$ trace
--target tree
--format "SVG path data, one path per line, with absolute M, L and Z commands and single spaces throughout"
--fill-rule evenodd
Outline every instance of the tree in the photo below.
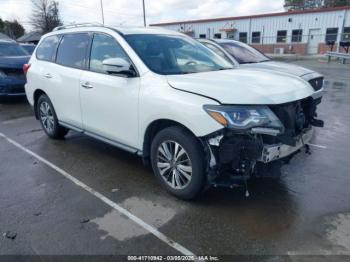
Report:
M 1 32 L 5 34 L 11 38 L 16 39 L 21 36 L 25 33 L 25 29 L 24 28 L 17 20 L 9 21 L 4 21 L 0 19 L 0 32 Z
M 311 9 L 327 7 L 329 7 L 350 6 L 350 0 L 285 0 L 285 5 L 284 5 L 287 10 L 300 10 Z
M 288 10 L 301 10 L 305 9 L 305 0 L 285 0 L 285 4 L 284 7 Z
M 346 6 L 350 6 L 350 0 L 325 0 L 324 2 L 324 6 L 327 7 L 335 7 Z
M 59 11 L 59 6 L 57 1 L 51 0 L 32 0 L 33 5 L 32 18 L 30 19 L 32 24 L 34 28 L 35 29 L 42 32 L 42 33 L 46 33 L 50 32 L 56 27 L 62 25 L 62 22 L 60 18 Z

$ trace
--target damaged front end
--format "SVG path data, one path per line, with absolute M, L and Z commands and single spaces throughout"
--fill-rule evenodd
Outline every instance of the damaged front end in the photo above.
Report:
M 233 180 L 242 179 L 245 181 L 253 176 L 261 176 L 262 173 L 274 176 L 275 175 L 268 171 L 268 167 L 274 167 L 284 162 L 288 162 L 292 156 L 299 152 L 302 148 L 307 146 L 313 135 L 313 127 L 323 127 L 323 121 L 317 119 L 316 106 L 321 102 L 321 98 L 315 99 L 310 97 L 305 99 L 284 104 L 267 106 L 205 106 L 204 109 L 217 121 L 225 127 L 223 129 L 207 136 L 201 139 L 205 146 L 208 159 L 208 180 L 210 185 L 234 187 Z M 258 172 L 263 169 L 266 172 Z

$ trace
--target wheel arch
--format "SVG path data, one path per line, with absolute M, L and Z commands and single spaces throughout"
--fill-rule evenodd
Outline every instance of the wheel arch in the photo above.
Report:
M 34 93 L 33 93 L 34 109 L 34 113 L 37 120 L 39 119 L 38 113 L 37 110 L 37 103 L 41 95 L 48 95 L 41 89 L 36 89 Z
M 164 129 L 169 127 L 176 126 L 180 127 L 184 129 L 194 136 L 196 138 L 198 137 L 188 128 L 184 125 L 176 121 L 168 119 L 159 119 L 152 122 L 148 125 L 144 134 L 143 147 L 142 156 L 144 164 L 149 165 L 150 163 L 150 157 L 151 145 L 154 138 L 158 132 Z

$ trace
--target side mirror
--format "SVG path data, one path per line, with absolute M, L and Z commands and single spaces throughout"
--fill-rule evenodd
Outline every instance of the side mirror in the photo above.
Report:
M 124 75 L 128 77 L 132 77 L 136 76 L 136 72 L 131 63 L 122 58 L 109 58 L 104 60 L 103 60 L 102 64 L 103 66 L 103 70 L 109 73 L 110 74 L 115 74 Z

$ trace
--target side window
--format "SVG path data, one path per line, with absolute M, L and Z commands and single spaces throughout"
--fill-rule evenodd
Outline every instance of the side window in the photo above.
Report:
M 287 39 L 287 31 L 285 30 L 281 30 L 277 32 L 277 43 L 286 43 Z
M 36 54 L 37 59 L 41 60 L 50 61 L 54 61 L 54 57 L 56 53 L 56 51 L 59 41 L 60 37 L 58 35 L 54 35 L 52 36 L 46 37 L 40 44 L 37 49 Z
M 343 35 L 342 37 L 342 41 L 350 41 L 350 27 L 344 27 Z
M 242 43 L 247 43 L 248 39 L 247 32 L 240 32 L 239 35 L 239 41 L 244 42 Z
M 333 41 L 337 41 L 338 32 L 338 28 L 327 28 L 326 35 L 326 42 Z
M 221 39 L 221 33 L 215 33 L 214 36 L 215 39 Z
M 296 30 L 293 30 L 292 33 L 292 42 L 302 42 L 302 39 L 303 31 L 300 29 Z
M 226 56 L 224 52 L 215 46 L 215 45 L 208 43 L 204 42 L 206 43 L 203 43 L 203 44 L 214 52 L 218 55 L 220 56 L 229 62 L 232 63 L 230 59 Z
M 70 67 L 74 68 L 83 69 L 84 67 L 85 59 L 88 45 L 89 45 L 90 38 L 89 34 L 85 33 L 79 33 L 75 34 L 70 34 L 64 35 L 58 48 L 56 63 L 61 65 Z
M 113 37 L 107 35 L 101 34 L 95 34 L 94 37 L 91 49 L 90 62 L 90 71 L 108 74 L 104 69 L 102 64 L 105 59 L 112 58 L 122 58 L 128 61 L 130 60 L 122 48 Z
M 261 32 L 252 32 L 252 43 L 260 43 L 261 39 Z

